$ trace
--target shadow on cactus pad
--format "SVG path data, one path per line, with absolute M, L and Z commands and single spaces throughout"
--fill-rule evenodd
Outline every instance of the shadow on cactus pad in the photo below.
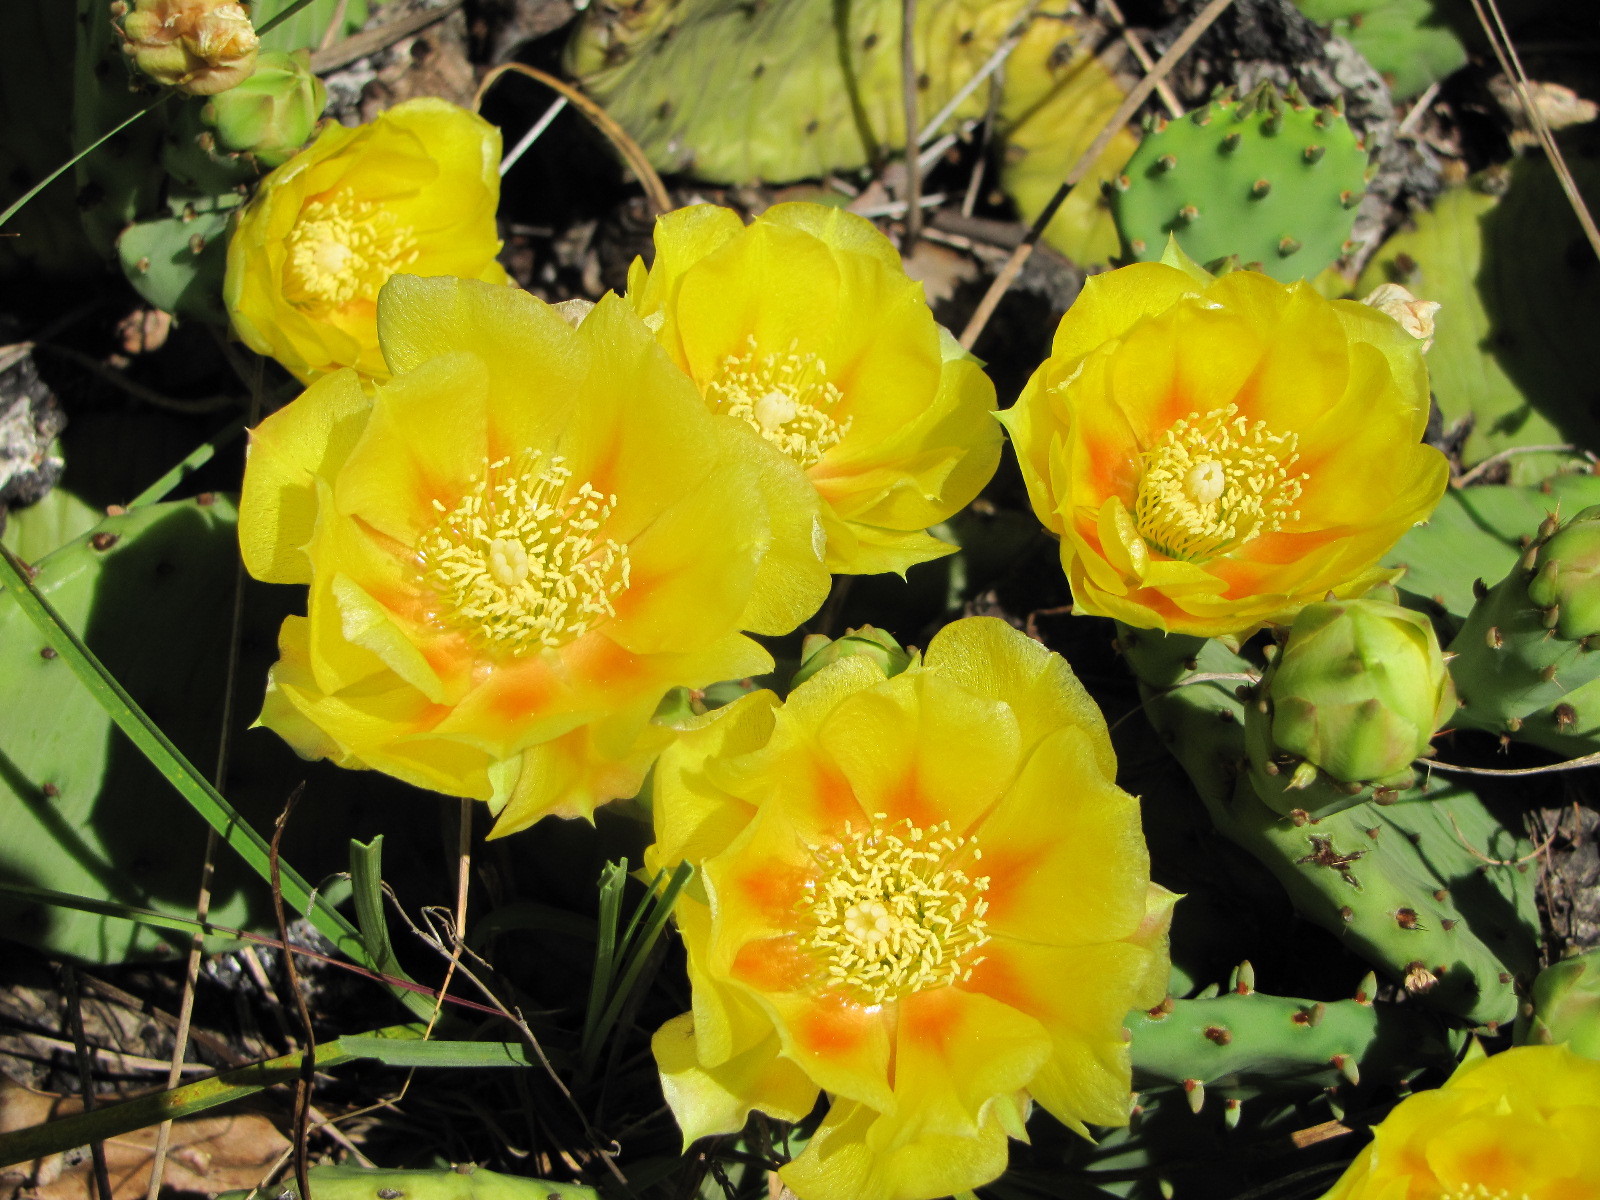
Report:
M 1447 432 L 1470 429 L 1461 454 L 1467 466 L 1508 448 L 1567 443 L 1600 448 L 1600 345 L 1593 337 L 1593 314 L 1600 309 L 1600 268 L 1553 171 L 1542 158 L 1516 162 L 1498 195 L 1464 186 L 1444 194 L 1413 230 L 1391 238 L 1362 275 L 1358 295 L 1384 282 L 1400 282 L 1422 298 L 1441 302 L 1436 339 L 1427 357 L 1435 395 Z M 1567 145 L 1567 160 L 1591 208 L 1600 203 L 1600 157 L 1585 157 Z M 1521 456 L 1512 463 L 1512 482 L 1534 482 L 1550 471 L 1550 456 Z
M 0 599 L 0 790 L 0 884 L 24 885 L 101 901 L 192 916 L 206 835 L 203 821 L 117 728 L 64 659 L 45 649 L 43 637 L 7 595 Z M 233 505 L 223 496 L 148 505 L 114 516 L 38 561 L 35 585 L 154 720 L 205 775 L 213 772 L 223 717 L 237 565 Z M 229 797 L 257 829 L 267 829 L 297 779 L 312 777 L 311 791 L 333 791 L 267 734 L 238 735 L 255 714 L 278 612 L 254 614 L 249 604 L 234 711 Z M 55 955 L 98 964 L 170 955 L 182 947 L 182 936 L 65 907 L 0 896 L 0 935 Z M 370 781 L 345 774 L 340 804 L 302 805 L 285 843 L 284 857 L 314 878 L 338 867 Z M 210 910 L 216 924 L 266 931 L 273 925 L 268 889 L 221 848 Z

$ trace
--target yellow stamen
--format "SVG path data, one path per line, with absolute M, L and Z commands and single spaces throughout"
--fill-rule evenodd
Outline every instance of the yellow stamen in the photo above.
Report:
M 600 493 L 587 482 L 573 489 L 570 471 L 558 455 L 548 462 L 536 451 L 490 463 L 452 510 L 435 500 L 440 522 L 419 541 L 417 553 L 425 582 L 444 602 L 440 620 L 467 631 L 478 645 L 519 656 L 543 647 L 561 647 L 615 615 L 613 599 L 629 585 L 630 565 L 627 546 L 595 536 L 609 518 L 618 500 Z
M 1172 558 L 1201 563 L 1300 517 L 1296 505 L 1306 476 L 1289 474 L 1297 461 L 1298 434 L 1270 432 L 1263 421 L 1251 422 L 1232 404 L 1201 416 L 1194 413 L 1175 422 L 1142 458 L 1144 469 L 1136 501 L 1135 516 L 1139 532 L 1152 547 Z
M 1532 1200 L 1528 1192 L 1514 1192 L 1509 1189 L 1490 1189 L 1487 1185 L 1480 1183 L 1463 1183 L 1455 1186 L 1439 1193 L 1438 1200 Z
M 792 339 L 786 352 L 761 354 L 752 335 L 747 354 L 726 357 L 720 374 L 707 386 L 706 395 L 718 411 L 739 417 L 805 468 L 816 463 L 849 432 L 851 420 L 837 421 L 832 414 L 842 399 L 842 392 L 828 380 L 826 363 L 814 353 L 798 353 L 798 342 Z
M 971 839 L 952 835 L 946 822 L 925 831 L 908 820 L 892 830 L 877 825 L 856 831 L 847 824 L 843 842 L 827 848 L 812 847 L 822 872 L 804 903 L 814 924 L 806 942 L 824 962 L 828 984 L 854 991 L 873 1004 L 967 979 L 981 959 L 971 954 L 988 940 L 983 917 L 989 905 L 981 894 L 990 885 L 988 876 L 973 878 L 948 863 Z M 972 859 L 982 857 L 974 845 Z
M 418 258 L 417 242 L 411 229 L 401 225 L 393 211 L 369 202 L 351 200 L 336 194 L 327 199 L 309 202 L 288 237 L 288 255 L 284 275 L 284 296 L 293 306 L 319 314 L 357 300 L 373 300 L 389 277 Z

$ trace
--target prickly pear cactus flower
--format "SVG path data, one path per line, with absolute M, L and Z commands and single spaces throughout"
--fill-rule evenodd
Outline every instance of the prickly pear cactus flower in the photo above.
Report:
M 135 0 L 131 10 L 125 2 L 111 5 L 113 15 L 121 15 L 122 48 L 139 70 L 156 82 L 194 95 L 213 95 L 232 88 L 250 77 L 256 66 L 259 40 L 246 7 L 232 0 Z
M 224 295 L 236 334 L 253 349 L 276 359 L 305 384 L 344 366 L 381 380 L 390 374 L 378 341 L 376 309 L 379 290 L 393 274 L 446 275 L 506 284 L 508 277 L 496 259 L 500 244 L 494 223 L 499 191 L 500 134 L 495 127 L 469 111 L 434 97 L 401 102 L 359 128 L 327 124 L 309 146 L 269 174 L 244 210 L 229 243 Z
M 658 325 L 658 340 L 696 383 L 709 409 L 738 416 L 800 467 L 822 499 L 829 569 L 843 574 L 897 572 L 955 549 L 925 532 L 967 504 L 990 478 L 998 462 L 1001 435 L 992 417 L 994 390 L 982 369 L 934 320 L 921 286 L 906 275 L 895 247 L 870 222 L 837 209 L 812 203 L 786 203 L 769 208 L 747 228 L 731 210 L 703 204 L 658 218 L 653 267 L 634 261 L 627 295 L 640 313 Z
M 1161 1001 L 1168 977 L 1166 935 L 1174 895 L 1151 883 L 1137 801 L 1114 785 L 1115 762 L 1102 715 L 1062 659 L 995 618 L 968 618 L 940 631 L 922 659 L 891 677 L 868 655 L 844 657 L 823 668 L 781 703 L 769 692 L 754 693 L 717 712 L 666 752 L 656 769 L 654 798 L 657 841 L 646 856 L 652 869 L 691 861 L 698 873 L 675 910 L 688 952 L 693 1010 L 663 1025 L 653 1042 L 666 1096 L 687 1140 L 739 1130 L 753 1108 L 788 1121 L 806 1116 L 823 1090 L 832 1098 L 826 1118 L 781 1178 L 803 1200 L 915 1200 L 961 1192 L 992 1180 L 1006 1169 L 1008 1136 L 1021 1137 L 1031 1098 L 1073 1129 L 1127 1123 L 1131 1097 L 1125 1013 Z
M 498 816 L 495 835 L 513 832 L 548 814 L 588 816 L 600 802 L 633 794 L 671 732 L 650 720 L 667 691 L 770 670 L 771 657 L 739 630 L 776 634 L 791 630 L 820 604 L 830 582 L 814 542 L 816 497 L 742 421 L 712 415 L 624 301 L 603 299 L 576 328 L 527 293 L 478 281 L 401 276 L 392 279 L 380 296 L 376 323 L 392 379 L 367 385 L 353 369 L 327 375 L 253 431 L 238 527 L 246 567 L 260 580 L 310 584 L 307 616 L 286 619 L 261 719 L 303 755 L 383 771 L 424 788 L 487 801 Z
M 1600 1145 L 1593 1133 L 1600 1125 L 1600 1064 L 1559 1045 L 1516 1047 L 1489 1057 L 1469 1057 L 1442 1087 L 1409 1096 L 1376 1127 L 1373 1140 L 1322 1200 L 1585 1200 L 1600 1194 Z
M 1202 636 L 1244 635 L 1268 623 L 1286 623 L 1313 599 L 1354 597 L 1389 577 L 1376 563 L 1408 528 L 1429 516 L 1448 482 L 1445 456 L 1420 442 L 1428 414 L 1429 390 L 1420 346 L 1393 318 L 1355 301 L 1326 301 L 1304 282 L 1286 286 L 1256 272 L 1236 271 L 1213 278 L 1170 245 L 1163 262 L 1131 265 L 1090 279 L 1057 330 L 1051 353 L 1002 419 L 1013 437 L 1035 514 L 1059 539 L 1076 611 L 1115 618 L 1130 625 Z

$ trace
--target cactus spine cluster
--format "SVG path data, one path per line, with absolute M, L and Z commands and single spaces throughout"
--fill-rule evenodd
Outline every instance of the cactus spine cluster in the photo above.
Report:
M 1315 275 L 1343 254 L 1365 186 L 1368 163 L 1365 147 L 1338 110 L 1313 108 L 1293 92 L 1283 97 L 1268 83 L 1241 99 L 1224 97 L 1179 118 L 1152 124 L 1120 177 L 1105 186 L 1129 261 L 1158 259 L 1170 233 L 1190 256 L 1203 264 L 1232 257 L 1284 282 Z
M 1541 524 L 1537 537 L 1500 582 L 1484 591 L 1449 648 L 1455 656 L 1450 666 L 1462 698 L 1458 724 L 1497 733 L 1516 733 L 1527 719 L 1600 676 L 1600 613 L 1594 575 L 1600 564 L 1600 508 L 1586 508 L 1563 526 L 1553 516 Z

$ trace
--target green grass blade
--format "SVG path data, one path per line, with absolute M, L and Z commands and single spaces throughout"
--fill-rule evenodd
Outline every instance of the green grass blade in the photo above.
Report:
M 281 1083 L 292 1082 L 300 1075 L 302 1054 L 292 1054 L 232 1070 L 171 1089 L 0 1135 L 0 1166 L 25 1163 L 96 1141 L 109 1140 L 165 1121 L 190 1117 Z M 419 1026 L 394 1026 L 358 1039 L 334 1039 L 315 1048 L 315 1061 L 319 1071 L 375 1055 L 378 1043 L 418 1038 Z M 363 1052 L 354 1052 L 341 1044 L 347 1040 L 359 1041 Z
M 169 99 L 171 92 L 161 96 L 133 114 L 72 157 L 31 188 L 0 213 L 0 227 L 2 227 L 23 207 L 58 178 L 107 141 L 125 129 L 141 117 Z
M 212 459 L 217 450 L 228 444 L 246 428 L 246 418 L 240 417 L 197 448 L 131 500 L 127 507 L 134 508 L 158 502 L 165 499 L 184 479 Z
M 380 1036 L 351 1035 L 338 1039 L 340 1049 L 357 1057 L 374 1059 L 387 1066 L 405 1068 L 477 1069 L 507 1067 L 526 1067 L 535 1065 L 522 1043 L 504 1042 L 393 1040 Z
M 588 1062 L 598 1031 L 599 1023 L 617 967 L 618 947 L 618 922 L 622 894 L 628 874 L 625 862 L 608 862 L 602 869 L 599 886 L 595 968 L 590 987 L 581 1042 L 581 1057 Z
M 582 1072 L 588 1076 L 598 1060 L 600 1050 L 620 1016 L 623 1008 L 637 983 L 651 952 L 675 906 L 676 899 L 693 874 L 693 864 L 684 861 L 678 865 L 664 887 L 658 891 L 660 875 L 653 881 L 650 893 L 637 909 L 629 931 L 638 923 L 641 916 L 648 912 L 637 940 L 626 948 L 619 979 L 595 1025 L 592 1036 L 585 1038 L 582 1055 Z
M 258 27 L 256 31 L 259 37 L 265 35 L 309 5 L 314 0 L 298 0 L 281 12 Z
M 104 901 L 19 883 L 0 882 L 0 896 L 50 905 L 128 921 L 180 934 L 187 937 L 197 934 L 241 940 L 255 940 L 277 945 L 277 938 L 260 938 L 231 926 L 219 925 L 189 917 L 165 913 L 112 901 Z
M 71 668 L 122 731 L 232 849 L 265 880 L 270 879 L 269 843 L 246 822 L 150 719 L 32 584 L 25 570 L 8 549 L 0 545 L 0 581 L 50 645 Z M 374 967 L 357 929 L 287 864 L 279 864 L 283 897 L 293 910 L 306 916 L 340 951 L 368 968 Z

